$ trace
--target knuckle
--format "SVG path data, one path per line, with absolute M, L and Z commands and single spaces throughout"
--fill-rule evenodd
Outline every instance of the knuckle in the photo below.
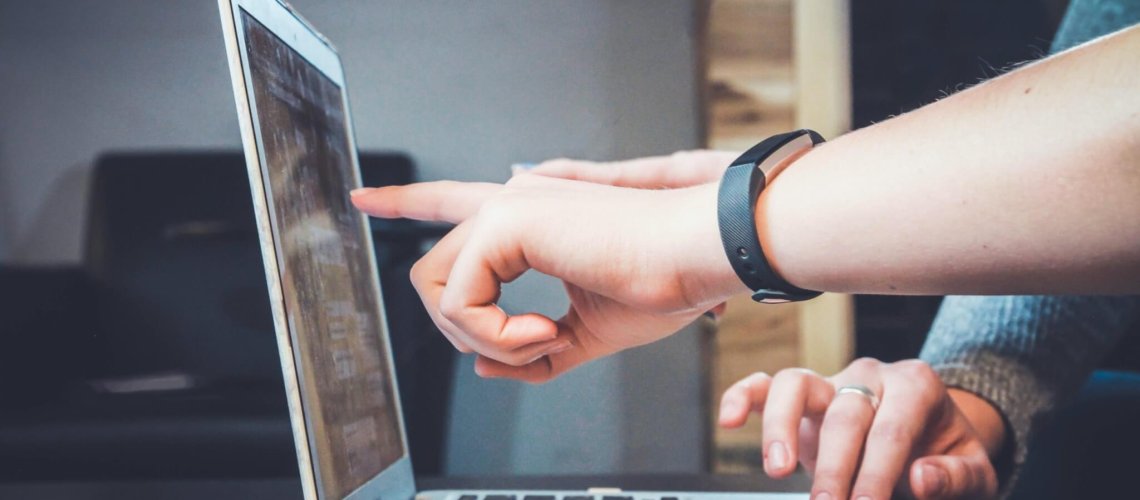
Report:
M 940 379 L 928 363 L 918 360 L 908 360 L 896 363 L 895 367 L 899 375 L 909 380 L 917 383 L 925 387 L 928 387 L 941 384 Z
M 870 371 L 878 368 L 881 364 L 880 360 L 868 357 L 863 357 L 855 360 L 849 365 L 849 368 L 861 372 Z
M 761 371 L 757 371 L 747 376 L 741 380 L 741 383 L 746 386 L 751 387 L 762 383 L 770 380 L 773 378 L 765 372 Z
M 461 301 L 445 294 L 441 299 L 439 305 L 439 311 L 442 316 L 450 321 L 454 322 L 460 317 L 463 312 L 463 305 Z
M 865 410 L 850 404 L 843 404 L 837 401 L 828 411 L 825 417 L 825 425 L 836 428 L 845 429 L 866 429 L 870 415 Z
M 413 285 L 417 285 L 425 281 L 426 267 L 422 259 L 415 262 L 411 267 L 409 271 L 409 278 Z
M 773 383 L 785 384 L 797 386 L 800 386 L 806 383 L 809 376 L 809 373 L 803 370 L 795 368 L 787 368 L 779 371 L 773 378 Z
M 893 445 L 900 445 L 908 442 L 911 438 L 911 434 L 908 427 L 898 422 L 888 420 L 874 423 L 869 435 L 869 439 Z
M 509 199 L 509 194 L 499 194 L 488 199 L 479 209 L 479 217 L 480 215 L 479 225 L 485 225 L 497 222 L 503 216 L 510 214 Z
M 501 235 L 517 226 L 515 220 L 526 213 L 516 209 L 516 200 L 521 200 L 521 195 L 516 191 L 501 193 L 487 200 L 479 209 L 478 218 L 474 232 L 489 235 Z

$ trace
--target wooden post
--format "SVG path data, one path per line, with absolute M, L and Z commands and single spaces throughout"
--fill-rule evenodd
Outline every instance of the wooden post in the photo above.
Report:
M 814 129 L 830 139 L 850 130 L 852 113 L 849 2 L 845 0 L 795 0 L 793 7 L 793 57 L 797 91 L 795 113 L 797 126 Z M 824 374 L 834 374 L 850 362 L 854 351 L 854 305 L 851 295 L 825 294 L 821 297 L 800 304 L 800 356 L 803 366 Z

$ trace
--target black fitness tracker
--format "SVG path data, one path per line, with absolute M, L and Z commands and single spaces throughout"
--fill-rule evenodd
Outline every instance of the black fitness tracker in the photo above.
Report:
M 751 148 L 734 161 L 722 177 L 718 193 L 718 219 L 721 238 L 726 254 L 736 274 L 753 293 L 753 300 L 764 303 L 780 303 L 806 300 L 819 296 L 821 292 L 795 287 L 776 274 L 769 264 L 760 245 L 754 217 L 755 205 L 761 192 L 769 180 L 775 177 L 779 171 L 815 145 L 825 141 L 821 135 L 811 130 L 804 129 L 770 137 Z

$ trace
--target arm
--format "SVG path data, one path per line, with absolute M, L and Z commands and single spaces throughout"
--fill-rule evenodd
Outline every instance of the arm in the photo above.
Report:
M 886 365 L 869 359 L 858 360 L 837 375 L 826 378 L 798 369 L 785 370 L 772 377 L 757 373 L 737 383 L 725 393 L 720 414 L 720 425 L 733 428 L 743 424 L 751 410 L 763 416 L 765 470 L 776 478 L 789 475 L 799 460 L 813 476 L 813 496 L 825 492 L 839 499 L 867 494 L 876 499 L 900 489 L 918 498 L 976 498 L 996 495 L 998 476 L 1010 477 L 1024 460 L 1029 439 L 1051 409 L 1071 397 L 1136 317 L 1140 297 L 1019 296 L 1015 297 L 950 297 L 943 305 L 921 356 L 929 365 L 908 361 Z M 882 398 L 877 412 L 859 398 L 837 398 L 835 389 L 851 383 L 865 385 Z
M 989 459 L 988 436 L 976 429 L 981 417 L 997 415 L 992 408 L 965 393 L 946 388 L 930 366 L 915 359 L 888 364 L 863 357 L 830 378 L 802 369 L 784 369 L 772 377 L 760 372 L 752 375 L 731 386 L 723 396 L 718 422 L 722 427 L 740 427 L 754 412 L 762 419 L 764 468 L 771 477 L 784 478 L 796 471 L 797 460 L 813 477 L 812 498 L 890 498 L 894 495 L 924 499 L 963 498 L 991 498 L 998 490 L 997 474 Z M 839 390 L 850 385 L 862 386 L 876 395 L 878 402 L 865 396 Z
M 992 445 L 1002 443 L 1006 421 L 1009 427 L 1014 465 L 1024 462 L 1027 445 L 1037 427 L 1052 409 L 1071 398 L 1132 323 L 1140 306 L 1140 297 L 1046 296 L 1015 296 L 1011 297 L 948 297 L 940 310 L 920 357 L 932 366 L 944 383 L 960 390 L 960 398 L 970 406 L 959 405 L 981 434 L 993 436 L 987 446 L 992 457 L 998 452 Z
M 1139 25 L 1022 68 L 915 111 L 841 137 L 812 151 L 778 176 L 762 196 L 755 216 L 765 250 L 776 269 L 791 283 L 810 289 L 858 293 L 975 294 L 1010 293 L 1134 293 L 1140 286 L 1140 178 L 1140 68 L 1134 61 L 1140 50 Z
M 1140 159 L 1140 67 L 1131 60 L 1140 47 L 1140 25 L 1029 66 L 919 110 L 845 136 L 808 153 L 774 179 L 757 204 L 757 228 L 771 263 L 789 282 L 808 289 L 874 293 L 1114 293 L 1140 290 Z M 483 374 L 543 382 L 586 361 L 665 337 L 744 287 L 732 272 L 718 236 L 715 183 L 679 189 L 640 189 L 524 174 L 504 186 L 446 182 L 363 190 L 353 194 L 353 203 L 371 215 L 450 221 L 461 224 L 415 266 L 412 278 L 434 320 L 461 350 L 474 350 L 485 356 L 476 365 Z M 533 314 L 510 316 L 497 307 L 501 287 L 530 268 L 562 279 L 570 293 L 571 309 L 558 321 Z

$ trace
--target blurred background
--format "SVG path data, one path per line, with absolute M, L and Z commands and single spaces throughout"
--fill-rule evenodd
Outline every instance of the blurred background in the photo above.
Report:
M 0 339 L 0 480 L 8 482 L 200 477 L 282 477 L 296 474 L 240 147 L 240 141 L 217 9 L 214 1 L 0 1 Z M 902 113 L 1044 54 L 1064 11 L 1065 1 L 962 1 L 712 0 L 418 2 L 295 0 L 296 7 L 337 45 L 343 57 L 365 182 L 375 185 L 441 179 L 504 181 L 510 164 L 559 157 L 612 160 L 704 147 L 741 150 L 773 133 L 808 125 L 829 137 Z M 374 223 L 417 474 L 433 475 L 749 472 L 759 470 L 759 429 L 720 432 L 711 425 L 716 400 L 725 386 L 752 371 L 804 366 L 833 373 L 856 355 L 896 359 L 915 356 L 941 298 L 827 297 L 801 305 L 767 307 L 736 300 L 720 324 L 698 323 L 663 342 L 599 361 L 541 387 L 477 379 L 469 357 L 455 356 L 427 320 L 406 280 L 406 269 L 440 234 L 436 228 Z M 529 275 L 506 290 L 505 309 L 560 314 L 567 304 L 557 281 Z

